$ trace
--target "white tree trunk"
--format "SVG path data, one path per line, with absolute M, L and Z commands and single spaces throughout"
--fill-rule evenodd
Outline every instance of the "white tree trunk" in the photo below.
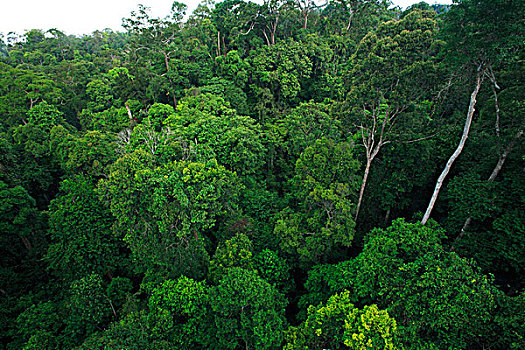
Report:
M 362 184 L 359 195 L 354 221 L 357 222 L 357 220 L 362 202 L 369 172 L 371 164 L 372 159 L 368 158 L 363 177 Z
M 476 99 L 482 83 L 482 78 L 485 70 L 480 67 L 477 72 L 476 85 L 474 90 L 471 95 L 470 102 L 464 127 L 461 139 L 456 149 L 447 162 L 446 165 L 438 179 L 432 196 L 429 204 L 421 222 L 424 226 L 430 217 L 430 216 L 444 181 L 450 170 L 454 162 L 461 153 L 467 140 L 475 109 Z

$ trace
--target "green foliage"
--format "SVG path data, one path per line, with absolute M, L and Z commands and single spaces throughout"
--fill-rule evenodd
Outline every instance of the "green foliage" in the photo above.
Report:
M 132 282 L 129 278 L 123 277 L 116 277 L 112 278 L 106 289 L 106 294 L 108 298 L 111 302 L 112 306 L 115 311 L 119 310 L 124 309 L 130 301 L 130 294 L 133 288 Z
M 53 29 L 0 35 L 0 341 L 5 349 L 297 349 L 524 349 L 524 273 L 523 98 L 523 0 L 458 0 L 452 5 L 415 4 L 404 11 L 383 0 L 330 0 L 326 2 L 269 0 L 259 4 L 243 0 L 205 1 L 186 19 L 186 6 L 175 1 L 168 16 L 157 18 L 142 4 L 124 20 L 125 34 L 105 29 L 78 38 Z M 484 84 L 479 93 L 468 143 L 451 172 L 433 212 L 439 223 L 411 224 L 398 217 L 417 217 L 431 192 L 439 169 L 455 145 L 474 71 L 483 73 Z
M 264 46 L 254 51 L 248 61 L 253 70 L 253 76 L 257 83 L 251 86 L 255 95 L 268 94 L 269 102 L 277 104 L 293 102 L 301 91 L 304 80 L 309 78 L 312 70 L 312 63 L 310 57 L 313 53 L 308 52 L 308 47 L 304 46 L 299 43 L 292 40 L 278 42 L 276 45 Z M 255 107 L 260 121 L 272 120 L 271 116 L 274 111 L 263 104 L 259 103 Z
M 111 211 L 118 221 L 119 230 L 124 235 L 124 239 L 130 248 L 135 259 L 140 262 L 139 269 L 143 271 L 148 269 L 148 274 L 159 268 L 155 275 L 173 278 L 183 274 L 197 278 L 202 278 L 208 262 L 208 256 L 204 247 L 206 239 L 214 238 L 213 230 L 218 219 L 235 210 L 239 190 L 241 189 L 235 174 L 218 165 L 214 159 L 204 163 L 184 161 L 171 162 L 161 167 L 152 168 L 152 157 L 141 150 L 126 155 L 113 164 L 108 180 L 100 181 L 99 193 L 109 205 Z
M 64 180 L 61 184 L 58 197 L 51 201 L 49 211 L 49 235 L 52 243 L 49 247 L 45 258 L 48 262 L 51 269 L 57 276 L 67 281 L 75 280 L 94 272 L 102 275 L 109 274 L 121 266 L 125 257 L 120 253 L 122 245 L 112 231 L 114 219 L 110 212 L 97 197 L 92 179 L 77 175 L 69 179 Z
M 239 116 L 222 97 L 209 94 L 199 94 L 195 96 L 190 96 L 181 101 L 175 114 L 168 118 L 165 122 L 177 135 L 181 135 L 184 140 L 196 142 L 197 154 L 201 154 L 202 161 L 215 157 L 220 164 L 241 175 L 250 175 L 255 173 L 263 166 L 265 147 L 262 140 L 261 129 L 251 117 Z
M 130 124 L 129 116 L 125 107 L 118 108 L 113 106 L 100 112 L 94 112 L 88 109 L 83 110 L 79 116 L 80 122 L 84 130 L 94 130 L 114 132 L 118 132 L 126 128 Z
M 101 77 L 101 79 L 95 79 L 89 82 L 86 86 L 86 93 L 89 99 L 87 104 L 87 108 L 83 109 L 79 115 L 79 120 L 81 125 L 84 130 L 94 130 L 115 132 L 119 132 L 128 126 L 133 123 L 134 119 L 138 117 L 138 111 L 141 105 L 139 101 L 132 99 L 133 93 L 133 84 L 134 76 L 130 75 L 127 68 L 119 67 L 115 67 Z
M 357 189 L 357 181 L 355 173 L 359 163 L 353 159 L 351 146 L 347 142 L 336 143 L 329 139 L 324 138 L 316 141 L 314 145 L 305 149 L 296 163 L 295 171 L 296 175 L 293 180 L 294 188 L 296 192 L 295 196 L 300 203 L 299 210 L 295 211 L 289 208 L 282 211 L 275 227 L 275 233 L 281 240 L 281 249 L 299 260 L 303 266 L 325 262 L 336 257 L 340 254 L 340 249 L 351 245 L 354 233 L 354 221 L 352 217 Z
M 215 253 L 210 262 L 208 277 L 210 281 L 217 282 L 222 278 L 229 268 L 238 267 L 248 270 L 254 270 L 253 254 L 252 251 L 253 250 L 252 243 L 246 235 L 242 234 L 238 234 L 223 244 L 219 244 Z
M 290 268 L 284 259 L 280 257 L 273 250 L 265 249 L 254 256 L 255 267 L 261 277 L 278 289 L 280 291 L 285 293 L 290 291 L 295 287 L 290 275 Z
M 0 230 L 3 238 L 7 238 L 7 236 L 15 234 L 26 240 L 30 238 L 31 234 L 38 224 L 40 214 L 35 207 L 36 202 L 22 186 L 9 187 L 4 181 L 0 181 Z M 29 243 L 25 243 L 28 249 L 31 250 Z
M 164 123 L 168 118 L 173 118 L 175 111 L 173 107 L 169 105 L 160 103 L 154 103 L 148 110 L 148 116 L 153 127 L 156 130 L 160 129 Z
M 222 77 L 232 81 L 240 88 L 244 88 L 248 79 L 248 71 L 250 67 L 248 63 L 240 57 L 239 53 L 235 50 L 233 50 L 228 52 L 225 56 L 221 56 L 217 57 L 216 62 L 218 66 L 218 74 Z
M 82 174 L 96 178 L 106 174 L 106 168 L 117 159 L 117 150 L 114 136 L 110 134 L 98 131 L 88 131 L 84 134 L 78 136 L 68 133 L 66 129 L 60 126 L 51 129 L 51 144 L 55 157 L 60 164 L 63 171 L 69 175 Z
M 152 155 L 158 164 L 162 164 L 183 158 L 189 158 L 194 152 L 191 142 L 183 141 L 168 128 L 157 127 L 151 122 L 151 118 L 149 117 L 134 127 L 132 132 L 129 128 L 118 133 L 118 139 L 119 151 L 122 153 L 128 153 L 140 149 Z
M 452 253 L 444 251 L 439 242 L 444 232 L 438 228 L 407 223 L 398 218 L 388 229 L 376 229 L 371 232 L 363 251 L 357 258 L 358 269 L 355 284 L 357 294 L 364 300 L 370 300 L 387 309 L 400 323 L 403 342 L 415 348 L 424 347 L 433 344 L 439 348 L 452 346 L 461 348 L 481 341 L 479 334 L 483 334 L 496 308 L 494 292 L 489 279 L 481 274 L 476 266 Z
M 259 277 L 256 272 L 234 267 L 228 270 L 216 287 L 211 288 L 210 295 L 210 302 L 214 317 L 214 325 L 216 329 L 216 343 L 210 346 L 215 349 L 235 349 L 241 346 L 245 347 L 263 349 L 272 349 L 281 344 L 283 334 L 286 324 L 284 316 L 284 308 L 286 304 L 282 295 L 272 286 L 267 282 Z
M 496 293 L 496 301 L 498 310 L 491 326 L 490 336 L 491 342 L 495 347 L 501 348 L 518 349 L 522 347 L 524 343 L 525 325 L 525 313 L 524 309 L 525 303 L 525 293 L 521 293 L 513 297 L 505 295 L 501 292 Z
M 285 149 L 292 159 L 296 160 L 306 148 L 314 145 L 316 140 L 323 138 L 331 139 L 337 142 L 342 139 L 341 131 L 341 122 L 330 113 L 331 105 L 330 100 L 323 103 L 311 102 L 302 103 L 297 107 L 291 110 L 280 120 L 276 122 L 277 128 L 280 135 L 279 146 Z
M 340 294 L 336 294 L 330 297 L 325 305 L 309 306 L 307 320 L 298 327 L 290 327 L 286 335 L 287 344 L 283 348 L 287 350 L 298 349 L 378 349 L 390 350 L 402 348 L 394 338 L 397 334 L 397 322 L 384 310 L 379 310 L 376 305 L 366 306 L 361 310 L 352 305 L 349 291 L 345 291 Z
M 458 242 L 455 242 L 455 248 L 458 253 L 473 257 L 484 271 L 492 273 L 496 273 L 502 278 L 498 283 L 501 287 L 520 290 L 522 289 L 525 281 L 519 280 L 510 283 L 509 276 L 522 274 L 525 269 L 525 261 L 524 257 L 521 253 L 525 247 L 525 240 L 523 239 L 525 218 L 519 209 L 510 209 L 494 220 L 491 227 L 470 232 Z
M 59 103 L 62 99 L 63 94 L 61 90 L 53 80 L 46 73 L 31 70 L 24 67 L 14 68 L 0 61 L 0 115 L 2 115 L 2 129 L 5 130 L 9 127 L 20 125 L 25 120 L 27 112 L 39 102 L 46 101 L 52 104 Z
M 88 338 L 83 343 L 79 348 L 83 350 L 95 350 L 118 349 L 141 350 L 153 350 L 162 348 L 162 346 L 170 345 L 152 338 L 146 331 L 149 323 L 148 315 L 143 312 L 141 313 L 132 313 L 124 317 L 118 322 L 111 324 L 110 328 L 102 332 L 94 333 Z
M 53 154 L 51 150 L 50 137 L 51 135 L 49 129 L 44 125 L 35 125 L 31 123 L 19 126 L 12 130 L 13 148 L 13 152 L 17 163 L 10 170 L 15 172 L 18 176 L 16 182 L 26 188 L 30 194 L 37 202 L 37 206 L 41 208 L 45 207 L 49 201 L 48 194 L 53 195 L 53 188 L 56 184 L 60 175 L 60 170 L 58 165 L 53 158 Z
M 230 103 L 231 107 L 237 111 L 241 115 L 248 115 L 252 112 L 248 105 L 247 96 L 245 92 L 232 81 L 221 78 L 212 78 L 208 85 L 200 87 L 199 89 L 201 93 L 210 93 L 210 94 L 223 97 L 226 101 Z
M 350 71 L 351 83 L 349 95 L 352 99 L 351 102 L 358 102 L 353 107 L 362 110 L 363 103 L 370 106 L 370 102 L 380 99 L 386 99 L 393 110 L 405 109 L 409 105 L 416 104 L 424 99 L 429 99 L 429 92 L 436 88 L 436 83 L 442 80 L 442 69 L 437 58 L 437 54 L 442 44 L 435 38 L 438 29 L 434 11 L 413 11 L 399 21 L 391 21 L 383 23 L 376 31 L 369 34 L 362 40 L 353 58 L 355 63 Z
M 67 320 L 68 325 L 66 332 L 70 334 L 71 340 L 76 343 L 80 341 L 83 337 L 92 333 L 100 325 L 108 320 L 112 312 L 110 301 L 105 294 L 103 283 L 100 275 L 94 273 L 71 283 L 69 290 L 69 296 L 66 300 L 66 306 L 69 316 Z
M 308 293 L 301 296 L 298 305 L 301 310 L 298 315 L 302 319 L 306 318 L 306 314 L 304 314 L 310 305 L 317 305 L 326 302 L 330 296 L 347 290 L 351 292 L 350 296 L 353 303 L 357 303 L 359 301 L 355 293 L 354 281 L 355 281 L 358 269 L 356 260 L 349 260 L 334 264 L 317 265 L 308 271 L 308 277 L 304 285 Z
M 389 226 L 391 220 L 398 217 L 399 213 L 410 212 L 427 204 L 427 198 L 420 195 L 423 187 L 428 184 L 428 179 L 434 174 L 437 167 L 435 149 L 439 143 L 433 140 L 422 140 L 422 142 L 389 144 L 382 149 L 370 174 L 369 182 L 367 186 L 367 194 L 368 198 L 363 204 L 363 212 L 368 215 L 362 217 L 361 227 Z
M 40 126 L 46 129 L 49 129 L 58 124 L 64 123 L 62 119 L 62 114 L 55 106 L 51 105 L 44 101 L 40 103 L 30 110 L 29 110 L 27 114 L 28 118 L 28 123 Z
M 42 254 L 46 247 L 46 243 L 43 237 L 43 232 L 45 221 L 41 214 L 36 207 L 36 202 L 22 186 L 11 186 L 0 180 L 0 281 L 3 296 L 0 300 L 0 337 L 4 343 L 14 340 L 14 347 L 21 347 L 21 335 L 14 329 L 16 319 L 26 306 L 20 301 L 28 290 L 41 288 L 45 273 L 41 260 Z M 31 330 L 37 330 L 28 324 L 27 333 L 22 334 L 26 341 L 31 335 Z M 37 328 L 39 322 L 35 321 Z
M 201 282 L 196 282 L 186 277 L 182 276 L 176 280 L 169 280 L 164 282 L 158 287 L 153 290 L 149 302 L 150 316 L 153 321 L 151 331 L 151 335 L 160 339 L 166 339 L 173 346 L 180 349 L 191 349 L 203 347 L 210 343 L 209 296 L 207 287 Z
M 32 305 L 21 313 L 16 320 L 21 337 L 26 341 L 24 349 L 28 349 L 57 348 L 60 346 L 60 339 L 58 338 L 59 330 L 63 325 L 60 313 L 58 309 L 58 305 L 51 301 L 47 301 Z
M 500 0 L 490 1 L 485 0 L 479 1 L 463 0 L 458 2 L 447 12 L 443 33 L 447 39 L 452 62 L 461 63 L 470 63 L 476 66 L 483 62 L 486 64 L 518 60 L 523 51 L 524 26 L 519 14 L 525 10 L 523 2 L 515 0 L 507 1 Z

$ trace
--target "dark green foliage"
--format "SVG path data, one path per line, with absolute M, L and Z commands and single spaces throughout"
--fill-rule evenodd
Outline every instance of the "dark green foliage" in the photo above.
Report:
M 72 281 L 96 272 L 101 275 L 110 275 L 124 264 L 125 256 L 121 253 L 123 244 L 113 233 L 112 226 L 115 219 L 99 199 L 95 191 L 94 181 L 79 174 L 63 181 L 57 198 L 51 201 L 49 211 L 49 235 L 51 242 L 45 258 L 48 262 L 51 269 L 61 278 L 67 281 Z
M 2 295 L 0 302 L 0 333 L 1 341 L 6 343 L 19 338 L 17 332 L 13 328 L 17 315 L 25 308 L 19 300 L 32 290 L 40 288 L 45 277 L 45 270 L 40 261 L 45 250 L 46 244 L 43 234 L 45 220 L 36 207 L 36 202 L 23 187 L 19 186 L 12 187 L 0 180 L 0 280 Z
M 249 271 L 254 269 L 253 255 L 252 250 L 253 250 L 252 243 L 245 234 L 239 234 L 219 245 L 215 253 L 210 262 L 208 277 L 210 281 L 217 283 L 227 273 L 228 269 L 235 267 L 239 267 Z
M 258 276 L 255 272 L 235 267 L 228 270 L 217 286 L 211 289 L 210 296 L 216 330 L 217 343 L 210 346 L 219 349 L 235 349 L 240 346 L 245 347 L 263 349 L 269 349 L 277 347 L 281 343 L 286 323 L 284 316 L 284 308 L 286 304 L 284 298 L 275 288 Z
M 259 275 L 275 287 L 282 292 L 289 292 L 294 288 L 294 284 L 290 274 L 290 268 L 284 259 L 280 257 L 273 250 L 265 249 L 254 257 L 256 269 L 259 273 Z
M 203 160 L 214 158 L 221 164 L 240 175 L 252 175 L 260 169 L 264 161 L 263 155 L 265 151 L 260 128 L 252 118 L 238 115 L 222 97 L 206 93 L 188 97 L 181 101 L 175 113 L 164 121 L 176 135 L 180 135 L 184 140 L 196 142 L 197 158 Z
M 474 344 L 491 344 L 496 340 L 489 330 L 494 324 L 493 314 L 498 312 L 497 303 L 498 293 L 491 284 L 491 280 L 480 273 L 475 264 L 459 257 L 454 253 L 444 251 L 440 242 L 445 233 L 438 227 L 431 227 L 408 223 L 398 218 L 388 229 L 375 229 L 370 234 L 363 251 L 354 261 L 333 266 L 319 267 L 311 273 L 306 285 L 309 291 L 308 296 L 303 298 L 303 305 L 327 298 L 327 291 L 337 292 L 348 287 L 354 296 L 352 300 L 366 304 L 375 303 L 388 310 L 389 314 L 398 320 L 400 328 L 399 337 L 406 346 L 410 344 L 411 348 L 444 347 L 464 348 Z
M 51 130 L 51 147 L 55 153 L 54 156 L 59 163 L 63 171 L 68 175 L 81 174 L 92 177 L 96 179 L 105 175 L 107 171 L 107 167 L 117 159 L 117 146 L 115 137 L 111 134 L 98 131 L 89 131 L 80 136 L 72 135 L 64 127 L 58 126 Z
M 522 19 L 520 15 L 525 9 L 525 5 L 520 0 L 484 0 L 480 1 L 464 0 L 452 6 L 446 17 L 447 21 L 443 32 L 447 37 L 449 46 L 455 53 L 453 60 L 462 63 L 468 62 L 477 65 L 482 62 L 488 64 L 497 62 L 514 61 L 523 55 L 523 40 L 525 33 Z
M 118 232 L 122 233 L 135 258 L 141 261 L 141 267 L 137 266 L 137 271 L 146 271 L 155 280 L 165 277 L 176 277 L 183 274 L 200 279 L 204 277 L 209 258 L 205 248 L 207 240 L 216 238 L 213 230 L 219 218 L 227 215 L 235 210 L 240 186 L 235 174 L 218 165 L 214 159 L 205 163 L 184 161 L 172 162 L 157 168 L 152 168 L 152 156 L 142 151 L 136 151 L 126 155 L 113 164 L 108 180 L 100 181 L 99 188 L 100 196 L 107 202 L 118 223 Z
M 523 0 L 458 0 L 451 5 L 416 3 L 404 11 L 383 0 L 286 1 L 204 0 L 188 18 L 185 4 L 174 2 L 168 16 L 155 17 L 142 4 L 123 21 L 126 32 L 98 31 L 80 37 L 68 36 L 56 29 L 0 35 L 0 338 L 4 349 L 272 349 L 525 349 L 524 279 L 525 265 L 524 146 Z M 439 173 L 457 144 L 476 74 L 480 79 L 468 140 L 445 179 L 431 219 L 424 226 L 400 218 L 419 218 L 427 204 Z
M 151 329 L 151 335 L 156 338 L 161 339 L 165 339 L 173 346 L 180 349 L 186 349 L 203 348 L 207 345 L 212 343 L 212 336 L 210 332 L 209 306 L 210 298 L 207 286 L 200 282 L 196 282 L 186 277 L 182 276 L 177 280 L 169 280 L 163 283 L 157 288 L 154 289 L 149 301 L 150 316 L 152 320 Z
M 58 348 L 60 345 L 60 339 L 58 339 L 59 330 L 63 325 L 59 309 L 60 305 L 51 301 L 47 301 L 32 305 L 21 313 L 16 320 L 21 337 L 27 342 L 24 347 L 25 349 Z
M 69 296 L 66 300 L 66 307 L 69 313 L 68 327 L 74 338 L 80 336 L 91 334 L 95 329 L 99 325 L 109 318 L 111 311 L 110 301 L 105 294 L 102 280 L 99 274 L 90 274 L 85 277 L 71 283 L 69 290 Z
M 357 273 L 357 265 L 355 260 L 349 260 L 336 264 L 317 265 L 308 271 L 308 277 L 304 285 L 307 291 L 300 299 L 298 303 L 301 310 L 299 314 L 301 319 L 306 318 L 306 311 L 310 305 L 317 305 L 327 300 L 330 296 L 347 290 L 351 292 L 352 302 L 357 303 L 358 299 L 355 290 L 354 283 Z
M 166 348 L 171 344 L 164 341 L 159 341 L 153 338 L 147 333 L 149 321 L 147 313 L 132 313 L 123 318 L 119 322 L 111 324 L 110 328 L 104 331 L 93 334 L 78 348 L 84 350 L 92 350 L 121 349 L 123 348 L 133 350 L 152 350 Z
M 302 267 L 337 259 L 342 253 L 342 249 L 351 245 L 353 239 L 355 222 L 352 217 L 357 189 L 357 181 L 355 173 L 359 163 L 353 159 L 351 144 L 343 142 L 337 143 L 327 138 L 323 138 L 316 141 L 314 145 L 305 149 L 297 161 L 293 181 L 294 196 L 298 202 L 298 209 L 287 208 L 281 212 L 274 231 L 281 243 L 280 248 L 286 253 L 299 257 L 299 263 Z

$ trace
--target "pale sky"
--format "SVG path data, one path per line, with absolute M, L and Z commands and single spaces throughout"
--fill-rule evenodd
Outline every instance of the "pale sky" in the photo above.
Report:
M 138 8 L 139 3 L 151 8 L 152 17 L 164 17 L 169 14 L 173 0 L 0 0 L 0 33 L 6 34 L 11 31 L 21 34 L 30 29 L 41 29 L 45 31 L 52 28 L 59 29 L 68 35 L 72 34 L 76 35 L 89 34 L 96 30 L 102 30 L 109 27 L 115 31 L 125 31 L 121 26 L 123 17 L 129 17 L 131 11 Z M 200 0 L 178 0 L 188 5 L 187 15 L 191 13 L 196 7 Z M 414 3 L 420 2 L 420 0 L 393 0 L 394 4 L 404 8 Z M 426 0 L 429 4 L 438 3 L 451 3 L 451 0 Z

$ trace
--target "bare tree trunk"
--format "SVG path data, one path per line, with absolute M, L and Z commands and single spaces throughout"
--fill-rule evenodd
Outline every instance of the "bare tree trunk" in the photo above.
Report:
M 131 110 L 128 104 L 129 103 L 125 103 L 125 108 L 126 108 L 129 119 L 130 124 L 134 123 L 133 122 L 133 118 Z
M 109 303 L 112 310 L 114 316 L 116 317 L 117 315 L 116 311 L 111 300 L 110 299 L 107 295 L 104 295 L 104 296 Z
M 217 36 L 217 42 L 216 57 L 220 56 L 221 55 L 221 51 L 220 36 L 220 31 L 218 31 Z
M 520 129 L 511 142 L 507 146 L 503 153 L 500 155 L 499 159 L 490 176 L 487 181 L 489 183 L 493 182 L 501 170 L 504 163 L 510 152 L 517 141 L 523 134 L 523 129 Z M 468 217 L 465 222 L 456 240 L 457 241 L 462 239 L 467 229 L 470 225 L 472 221 L 472 217 Z
M 447 162 L 446 165 L 438 179 L 432 196 L 429 204 L 421 222 L 424 226 L 429 218 L 434 206 L 444 181 L 450 170 L 454 162 L 461 153 L 467 140 L 475 109 L 476 99 L 482 83 L 482 78 L 485 70 L 480 66 L 478 69 L 475 88 L 471 95 L 468 111 L 461 139 L 456 149 Z
M 495 177 L 496 178 L 500 171 L 506 159 L 517 141 L 523 134 L 524 130 L 520 129 L 513 139 L 507 146 L 505 150 L 501 156 L 498 162 L 490 176 L 488 180 L 490 182 L 494 181 Z
M 169 64 L 169 60 L 168 53 L 164 52 L 162 52 L 162 53 L 164 57 L 164 61 L 166 70 L 166 74 L 168 74 L 170 70 Z
M 347 25 L 346 28 L 346 33 L 348 33 L 351 27 L 352 22 L 354 14 L 353 10 L 352 12 L 351 10 L 349 20 Z
M 271 43 L 267 35 L 266 30 L 263 30 L 263 35 L 264 35 L 266 40 L 267 46 L 271 46 Z
M 378 125 L 377 123 L 379 116 L 377 115 L 378 111 L 373 111 L 373 124 L 366 136 L 363 127 L 361 127 L 361 135 L 363 144 L 366 150 L 366 154 L 367 162 L 358 200 L 354 221 L 357 222 L 357 220 L 362 202 L 367 180 L 372 162 L 374 160 L 382 146 L 391 142 L 386 140 L 385 141 L 386 136 L 385 132 L 387 125 L 387 123 L 392 120 L 389 117 L 389 111 L 388 109 L 381 123 L 381 128 L 378 142 L 375 141 L 375 135 Z
M 301 12 L 302 12 L 303 18 L 303 29 L 307 29 L 309 13 L 310 11 L 310 0 L 306 0 L 305 2 L 304 0 L 304 6 L 302 6 L 302 2 L 300 1 L 298 1 L 298 5 Z
M 390 218 L 391 212 L 391 208 L 388 208 L 388 209 L 385 215 L 384 223 L 385 227 L 388 223 Z
M 274 45 L 275 45 L 275 39 L 277 28 L 279 17 L 276 17 L 275 21 L 272 23 L 271 38 L 271 44 Z
M 304 16 L 303 25 L 303 29 L 307 29 L 308 17 L 309 13 L 308 15 L 308 12 L 306 12 L 302 15 Z
M 354 219 L 354 221 L 358 221 L 357 220 L 362 202 L 369 172 L 371 164 L 372 159 L 368 158 L 367 156 L 367 161 L 364 173 L 362 184 L 360 189 L 356 212 Z
M 32 248 L 31 244 L 27 238 L 23 236 L 19 236 L 24 245 L 28 252 L 31 252 Z

